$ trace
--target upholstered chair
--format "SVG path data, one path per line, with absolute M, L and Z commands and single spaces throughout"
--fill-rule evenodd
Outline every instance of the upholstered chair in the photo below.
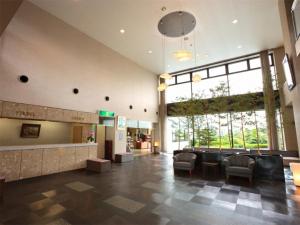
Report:
M 189 171 L 190 175 L 192 174 L 192 170 L 195 168 L 196 154 L 192 153 L 189 153 L 185 152 L 187 153 L 182 153 L 176 154 L 173 158 L 173 166 L 174 170 L 184 170 Z
M 226 181 L 228 181 L 230 175 L 231 176 L 235 176 L 244 177 L 248 178 L 250 183 L 252 183 L 254 167 L 255 165 L 255 160 L 247 156 L 241 155 L 231 155 L 233 156 L 226 157 L 224 160 L 225 169 L 226 173 Z

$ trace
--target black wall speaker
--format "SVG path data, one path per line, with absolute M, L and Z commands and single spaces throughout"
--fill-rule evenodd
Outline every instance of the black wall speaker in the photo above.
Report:
M 74 87 L 73 92 L 74 94 L 78 94 L 79 93 L 79 89 L 75 88 Z
M 19 81 L 23 83 L 27 83 L 29 80 L 29 79 L 26 75 L 23 75 L 19 76 Z

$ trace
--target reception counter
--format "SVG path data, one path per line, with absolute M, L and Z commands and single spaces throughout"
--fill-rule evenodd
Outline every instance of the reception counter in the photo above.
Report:
M 62 144 L 40 145 L 12 146 L 0 146 L 0 176 L 5 176 L 6 181 L 11 181 L 33 177 L 45 175 L 78 169 L 86 167 L 86 160 L 90 158 L 97 158 L 97 143 L 82 143 L 80 144 Z

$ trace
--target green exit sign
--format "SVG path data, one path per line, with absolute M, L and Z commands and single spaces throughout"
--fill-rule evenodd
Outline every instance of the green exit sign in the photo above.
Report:
M 115 113 L 113 112 L 102 110 L 100 110 L 98 114 L 99 114 L 100 117 L 114 117 L 115 115 Z

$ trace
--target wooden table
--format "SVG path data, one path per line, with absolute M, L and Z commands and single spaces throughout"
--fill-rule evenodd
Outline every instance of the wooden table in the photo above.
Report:
M 207 174 L 207 170 L 211 168 L 212 169 L 214 170 L 214 177 L 216 178 L 218 174 L 219 170 L 219 163 L 217 162 L 202 162 L 202 170 L 203 176 L 206 176 Z

